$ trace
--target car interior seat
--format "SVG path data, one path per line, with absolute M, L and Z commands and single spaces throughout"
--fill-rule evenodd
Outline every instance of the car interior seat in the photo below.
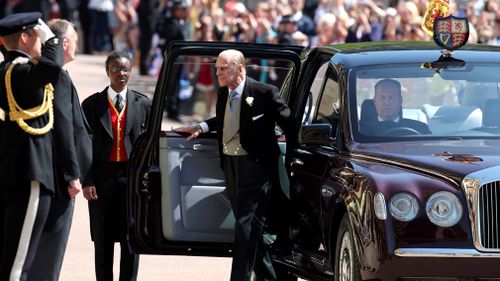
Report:
M 480 129 L 482 131 L 492 132 L 496 132 L 496 133 L 500 132 L 500 119 L 498 115 L 500 111 L 500 98 L 496 98 L 498 99 L 490 99 L 486 100 L 485 104 L 484 104 L 482 120 L 482 125 Z
M 445 134 L 449 132 L 473 129 L 481 126 L 482 120 L 482 112 L 478 107 L 474 106 L 434 106 L 429 104 L 425 104 L 422 106 L 422 110 L 427 116 L 429 129 L 435 134 Z
M 378 120 L 378 118 L 375 106 L 374 101 L 373 99 L 365 99 L 362 103 L 360 112 L 359 127 L 360 132 L 366 132 L 369 125 L 367 124 L 369 124 L 377 120 Z
M 483 109 L 487 101 L 500 98 L 500 89 L 498 83 L 474 82 L 470 82 L 465 84 L 463 90 L 461 104 L 467 106 L 475 106 Z
M 373 118 L 377 118 L 376 108 L 375 107 L 374 100 L 372 99 L 366 99 L 362 102 L 361 109 L 360 121 L 366 121 L 373 120 Z

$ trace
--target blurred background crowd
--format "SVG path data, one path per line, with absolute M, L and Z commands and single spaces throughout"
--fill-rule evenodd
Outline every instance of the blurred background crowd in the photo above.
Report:
M 421 28 L 422 20 L 430 0 L 234 0 L 0 0 L 0 17 L 16 12 L 37 10 L 42 12 L 46 20 L 56 17 L 64 18 L 74 22 L 80 35 L 80 51 L 86 54 L 96 54 L 107 53 L 112 50 L 127 50 L 136 56 L 141 75 L 154 75 L 158 72 L 165 46 L 172 40 L 230 41 L 266 43 L 297 44 L 309 47 L 347 42 L 413 40 L 433 40 Z M 466 16 L 470 23 L 470 32 L 469 43 L 500 45 L 500 17 L 499 0 L 451 0 L 449 14 L 457 16 Z
M 41 11 L 46 21 L 52 18 L 64 18 L 74 23 L 79 36 L 79 52 L 86 54 L 106 55 L 113 50 L 126 50 L 135 57 L 134 63 L 140 75 L 157 76 L 161 67 L 166 46 L 171 40 L 224 41 L 288 44 L 302 45 L 307 48 L 340 43 L 375 41 L 420 41 L 433 39 L 421 27 L 430 0 L 0 0 L 0 17 L 16 12 Z M 167 97 L 165 106 L 166 118 L 180 122 L 193 122 L 213 115 L 217 89 L 214 64 L 215 58 L 200 57 L 177 61 L 174 72 L 179 82 Z M 470 32 L 469 43 L 500 45 L 500 0 L 450 0 L 448 14 L 468 18 Z M 247 69 L 250 77 L 280 87 L 290 67 L 289 62 L 277 60 L 262 60 Z

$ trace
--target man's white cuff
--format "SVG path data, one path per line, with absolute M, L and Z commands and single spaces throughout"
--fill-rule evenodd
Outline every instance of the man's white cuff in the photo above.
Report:
M 198 124 L 202 129 L 203 134 L 204 133 L 209 132 L 209 128 L 207 123 L 206 122 L 202 122 Z

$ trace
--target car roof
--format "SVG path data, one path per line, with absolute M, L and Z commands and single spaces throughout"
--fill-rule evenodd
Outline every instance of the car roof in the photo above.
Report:
M 332 49 L 335 54 L 330 61 L 336 64 L 341 64 L 348 68 L 363 66 L 382 64 L 403 63 L 420 63 L 433 61 L 438 59 L 442 54 L 442 49 L 433 42 L 428 41 L 414 42 L 375 42 L 351 43 L 327 46 L 327 48 Z M 500 63 L 500 46 L 469 44 L 460 49 L 452 52 L 454 58 L 463 60 L 466 62 L 481 62 Z

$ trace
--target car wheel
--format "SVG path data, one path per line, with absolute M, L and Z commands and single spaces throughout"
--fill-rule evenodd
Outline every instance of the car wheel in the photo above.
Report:
M 347 214 L 345 214 L 340 224 L 336 242 L 335 261 L 334 259 L 335 267 L 335 281 L 357 281 L 361 280 L 358 259 L 355 248 L 352 231 L 350 225 Z

